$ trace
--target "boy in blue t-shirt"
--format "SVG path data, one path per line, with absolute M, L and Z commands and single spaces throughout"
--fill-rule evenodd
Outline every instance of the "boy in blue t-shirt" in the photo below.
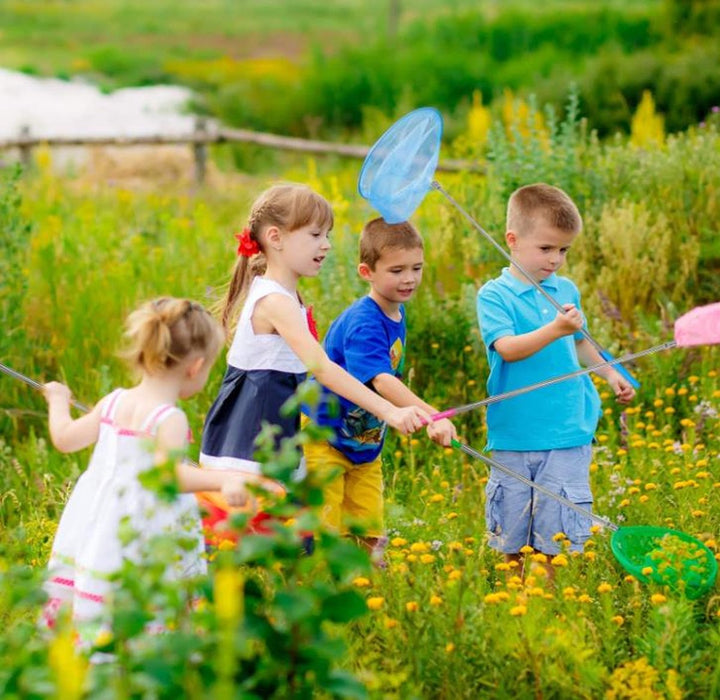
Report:
M 571 197 L 559 189 L 542 183 L 525 186 L 513 192 L 508 202 L 506 241 L 511 253 L 511 265 L 479 290 L 477 302 L 478 317 L 489 363 L 488 395 L 495 395 L 534 384 L 602 361 L 601 355 L 579 330 L 585 327 L 578 288 L 568 279 L 556 275 L 583 223 Z M 592 439 L 601 413 L 600 398 L 587 374 L 487 406 L 488 447 L 495 460 L 580 505 L 590 507 L 592 500 L 589 479 Z M 492 469 L 486 488 L 486 522 L 492 547 L 504 553 L 506 562 L 520 560 L 523 546 L 552 556 L 561 550 L 555 535 L 562 532 L 570 541 L 570 550 L 581 550 L 590 533 L 590 520 L 509 476 Z M 617 370 L 607 367 L 596 372 L 608 382 L 621 404 L 633 399 L 635 390 Z M 546 298 L 530 283 L 514 261 L 562 305 L 566 312 L 558 314 Z
M 423 264 L 423 240 L 411 223 L 389 224 L 379 217 L 365 224 L 360 239 L 360 261 L 357 273 L 370 284 L 369 294 L 353 303 L 332 323 L 324 339 L 324 346 L 329 358 L 387 400 L 400 407 L 415 405 L 432 414 L 438 411 L 418 397 L 401 381 L 404 359 L 406 332 L 404 304 L 413 296 L 421 281 Z M 363 543 L 372 551 L 384 535 L 383 516 L 383 487 L 381 454 L 387 425 L 355 404 L 323 388 L 323 398 L 312 418 L 320 425 L 332 427 L 336 433 L 328 442 L 308 444 L 304 449 L 308 470 L 337 470 L 341 474 L 324 489 L 323 524 L 344 533 L 349 523 L 364 528 Z M 456 435 L 455 427 L 446 419 L 427 426 L 428 435 L 437 443 L 447 446 Z

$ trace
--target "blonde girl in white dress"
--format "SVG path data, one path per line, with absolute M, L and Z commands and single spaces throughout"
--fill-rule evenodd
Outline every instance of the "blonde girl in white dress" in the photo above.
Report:
M 96 443 L 87 469 L 79 479 L 63 511 L 50 556 L 46 588 L 49 598 L 43 614 L 44 622 L 52 628 L 61 609 L 67 606 L 81 643 L 91 644 L 101 629 L 106 629 L 113 588 L 111 575 L 120 569 L 124 560 L 138 561 L 145 543 L 154 535 L 171 533 L 193 541 L 192 548 L 178 547 L 175 562 L 166 570 L 170 579 L 200 575 L 206 571 L 203 536 L 195 498 L 186 492 L 219 490 L 231 505 L 242 506 L 248 499 L 243 480 L 236 472 L 201 470 L 181 461 L 188 442 L 188 419 L 175 403 L 202 390 L 225 337 L 219 325 L 202 306 L 189 300 L 163 297 L 145 304 L 128 317 L 126 334 L 130 344 L 125 356 L 140 373 L 140 383 L 129 389 L 119 388 L 102 398 L 92 410 L 75 421 L 70 414 L 70 389 L 56 381 L 43 386 L 49 409 L 49 431 L 54 446 L 62 452 L 75 452 Z M 171 503 L 165 502 L 141 485 L 140 476 L 144 471 L 174 459 L 181 497 Z M 120 528 L 136 533 L 129 541 L 119 538 Z

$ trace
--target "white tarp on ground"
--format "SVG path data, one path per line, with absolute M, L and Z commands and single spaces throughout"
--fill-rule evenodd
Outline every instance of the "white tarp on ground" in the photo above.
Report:
M 33 136 L 46 137 L 119 136 L 182 135 L 191 133 L 194 126 L 194 116 L 182 113 L 191 96 L 191 90 L 176 86 L 157 86 L 123 89 L 104 95 L 97 87 L 81 82 L 36 77 L 0 68 L 0 139 L 17 137 L 24 126 L 28 126 Z

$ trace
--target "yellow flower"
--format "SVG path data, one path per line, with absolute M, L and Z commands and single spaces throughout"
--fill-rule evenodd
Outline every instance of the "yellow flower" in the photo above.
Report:
M 432 595 L 430 598 L 430 605 L 434 606 L 438 606 L 442 605 L 443 601 L 441 597 L 436 595 Z
M 406 608 L 407 612 L 413 613 L 417 611 L 419 608 L 419 604 L 415 601 L 411 601 L 406 603 Z
M 431 554 L 422 554 L 420 557 L 420 561 L 425 564 L 427 564 L 431 563 L 435 561 L 435 556 Z
M 584 556 L 587 560 L 591 561 L 594 561 L 596 557 L 596 552 L 594 551 L 586 551 L 584 552 Z
M 445 517 L 449 520 L 456 519 L 458 516 L 459 515 L 455 512 L 449 512 Z M 450 449 L 452 452 L 451 448 L 447 448 Z
M 223 568 L 216 571 L 214 579 L 214 595 L 215 609 L 218 619 L 224 622 L 233 623 L 243 614 L 243 589 L 244 581 L 242 573 L 237 568 Z
M 385 628 L 389 629 L 393 629 L 394 628 L 398 625 L 398 621 L 395 619 L 390 617 L 386 617 L 384 621 L 384 624 Z
M 371 585 L 371 583 L 369 579 L 365 577 L 358 577 L 353 580 L 353 585 L 359 588 L 367 587 Z
M 576 589 L 574 587 L 570 586 L 569 587 L 565 587 L 562 592 L 564 597 L 566 598 L 570 598 L 574 597 L 576 593 Z
M 597 586 L 597 592 L 601 594 L 612 591 L 612 585 L 606 582 L 603 582 Z
M 385 601 L 384 597 L 377 596 L 375 597 L 369 597 L 366 601 L 368 608 L 375 611 L 381 609 L 383 606 Z
M 428 552 L 429 547 L 426 543 L 422 542 L 416 542 L 411 545 L 410 548 L 411 552 L 420 553 Z
M 408 541 L 404 538 L 400 537 L 396 537 L 391 540 L 391 545 L 395 547 L 402 547 L 406 545 Z
M 454 570 L 449 573 L 448 578 L 450 580 L 457 580 L 461 578 L 462 576 L 462 571 L 460 570 Z
M 562 554 L 558 554 L 551 559 L 551 563 L 553 566 L 560 567 L 567 566 L 568 562 L 566 555 Z
M 87 660 L 76 653 L 72 631 L 68 629 L 62 632 L 51 641 L 49 649 L 49 663 L 56 679 L 57 697 L 66 700 L 73 700 L 81 698 L 83 694 L 83 688 L 88 665 Z
M 445 500 L 445 496 L 442 494 L 436 493 L 431 496 L 429 500 L 432 503 L 437 503 L 441 502 Z
M 587 594 L 582 594 L 577 598 L 578 602 L 584 603 L 588 603 L 592 602 L 592 598 Z
M 644 576 L 648 576 L 652 574 L 653 572 L 653 567 L 649 566 L 647 566 L 642 568 L 641 572 Z
M 617 625 L 618 625 L 618 627 L 623 625 L 624 621 L 624 620 L 623 616 L 619 615 L 618 615 L 611 617 L 611 621 Z
M 547 563 L 548 559 L 546 555 L 545 554 L 540 552 L 536 552 L 535 554 L 531 555 L 531 560 L 540 563 Z
M 451 653 L 454 651 L 455 647 L 454 643 L 448 642 L 445 647 L 445 652 L 447 653 Z
M 527 607 L 524 605 L 518 605 L 510 608 L 510 614 L 513 616 L 524 616 L 527 612 Z
M 527 554 L 531 554 L 534 550 L 533 546 L 525 545 L 524 546 L 520 548 L 520 553 Z
M 498 571 L 509 571 L 510 569 L 509 563 L 501 562 L 497 564 L 496 564 L 494 568 Z
M 662 603 L 666 602 L 667 599 L 665 595 L 658 593 L 656 593 L 651 595 L 651 602 L 656 605 L 662 604 Z

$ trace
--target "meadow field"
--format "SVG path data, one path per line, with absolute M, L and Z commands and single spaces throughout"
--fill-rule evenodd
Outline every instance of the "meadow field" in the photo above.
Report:
M 147 560 L 121 570 L 112 633 L 97 638 L 94 651 L 112 654 L 112 663 L 94 664 L 77 651 L 67 623 L 48 635 L 36 627 L 48 552 L 64 504 L 90 453 L 62 454 L 49 445 L 45 400 L 27 385 L 0 373 L 0 695 L 4 698 L 469 698 L 720 698 L 720 590 L 717 585 L 697 599 L 625 571 L 612 554 L 609 529 L 597 527 L 582 554 L 555 556 L 553 582 L 548 582 L 537 554 L 522 577 L 487 546 L 484 521 L 486 465 L 455 449 L 440 449 L 423 434 L 389 436 L 383 453 L 388 534 L 387 569 L 376 569 L 353 543 L 317 528 L 322 483 L 314 476 L 287 488 L 307 509 L 283 500 L 266 506 L 284 520 L 272 535 L 214 540 L 206 579 L 172 585 L 162 576 L 179 543 L 159 540 Z M 46 75 L 85 76 L 109 87 L 174 80 L 196 88 L 202 108 L 233 124 L 370 143 L 401 113 L 421 104 L 437 104 L 447 121 L 441 156 L 476 162 L 478 171 L 437 174 L 442 185 L 501 243 L 507 196 L 520 185 L 543 180 L 564 188 L 578 203 L 585 223 L 564 271 L 579 284 L 591 333 L 617 357 L 672 340 L 674 320 L 696 306 L 720 300 L 720 106 L 714 81 L 713 3 L 644 0 L 598 3 L 553 0 L 535 13 L 528 1 L 485 3 L 473 31 L 497 53 L 480 67 L 505 66 L 483 84 L 457 42 L 457 23 L 471 21 L 470 1 L 402 3 L 394 41 L 409 52 L 380 73 L 391 2 L 247 2 L 243 14 L 230 2 L 0 1 L 0 65 Z M 283 155 L 256 148 L 214 147 L 206 186 L 196 188 L 188 177 L 153 179 L 154 167 L 112 176 L 57 170 L 50 150 L 39 148 L 27 173 L 7 163 L 0 171 L 0 362 L 40 382 L 61 379 L 87 405 L 132 378 L 119 358 L 123 318 L 142 301 L 161 294 L 183 295 L 211 305 L 221 296 L 235 259 L 236 240 L 254 196 L 278 179 L 307 183 L 331 201 L 335 214 L 332 249 L 318 277 L 301 283 L 322 335 L 341 310 L 366 290 L 356 273 L 357 233 L 374 212 L 356 193 L 359 162 Z M 595 512 L 616 524 L 665 526 L 699 538 L 720 559 L 720 350 L 704 346 L 649 354 L 630 367 L 641 383 L 635 402 L 621 408 L 598 378 L 603 407 L 591 471 Z M 487 366 L 476 320 L 476 290 L 501 270 L 505 261 L 438 193 L 429 193 L 412 218 L 425 239 L 424 283 L 407 307 L 408 339 L 405 380 L 427 401 L 442 409 L 485 398 Z M 527 40 L 546 47 L 526 59 L 527 72 L 502 57 L 503 37 L 517 25 L 518 13 L 528 13 Z M 183 403 L 195 435 L 190 456 L 196 459 L 203 420 L 223 376 L 222 358 L 203 393 Z M 437 58 L 436 93 L 396 89 L 405 71 L 416 74 L 431 48 Z M 294 448 L 314 435 L 307 428 L 277 454 L 265 447 L 267 474 L 286 480 Z M 480 451 L 486 442 L 483 409 L 456 418 L 461 440 Z M 172 499 L 175 483 L 161 467 L 151 475 L 152 487 Z M 681 111 L 662 101 L 680 83 L 694 96 Z M 650 78 L 670 55 L 672 69 L 658 96 Z M 299 533 L 316 531 L 314 555 L 298 557 Z M 575 87 L 565 71 L 536 80 L 547 66 L 577 67 Z M 670 32 L 663 23 L 685 8 L 683 31 Z M 146 624 L 162 616 L 165 633 L 146 635 Z M 462 80 L 450 81 L 461 62 L 469 67 Z M 248 518 L 240 513 L 230 524 L 240 532 Z M 321 100 L 337 93 L 333 109 Z
M 90 666 L 74 653 L 69 631 L 47 639 L 35 630 L 43 570 L 57 519 L 71 487 L 87 461 L 88 454 L 61 455 L 48 445 L 44 401 L 31 387 L 2 377 L 0 461 L 5 485 L 1 501 L 0 688 L 4 697 L 305 697 L 401 697 L 668 698 L 720 696 L 720 598 L 715 589 L 696 601 L 662 585 L 642 583 L 619 566 L 609 548 L 610 532 L 598 530 L 582 555 L 555 557 L 556 581 L 551 586 L 536 569 L 522 580 L 486 546 L 483 514 L 486 467 L 456 451 L 437 448 L 422 435 L 389 438 L 385 453 L 389 546 L 387 571 L 374 570 L 355 546 L 324 533 L 313 557 L 298 558 L 294 532 L 314 525 L 312 513 L 291 512 L 290 524 L 272 537 L 245 537 L 238 548 L 222 543 L 212 556 L 210 580 L 198 585 L 205 603 L 188 609 L 187 594 L 162 581 L 164 548 L 144 568 L 123 572 L 125 587 L 113 638 L 98 640 L 98 648 L 115 651 L 117 663 Z M 216 173 L 212 186 L 189 195 L 186 186 L 106 184 L 54 174 L 50 152 L 40 151 L 33 171 L 21 178 L 10 168 L 3 173 L 0 200 L 3 239 L 0 355 L 4 363 L 38 380 L 61 379 L 87 404 L 130 377 L 114 353 L 121 341 L 121 319 L 141 300 L 163 293 L 191 296 L 208 303 L 216 299 L 233 263 L 236 232 L 255 193 L 277 178 L 307 182 L 331 200 L 336 214 L 332 253 L 318 278 L 306 282 L 302 291 L 315 307 L 322 333 L 336 313 L 364 290 L 354 271 L 356 232 L 373 211 L 355 193 L 357 164 L 306 160 L 268 177 Z M 720 194 L 720 138 L 716 120 L 645 149 L 620 140 L 603 144 L 586 131 L 571 102 L 551 130 L 527 104 L 516 103 L 515 122 L 492 132 L 487 174 L 443 174 L 442 182 L 491 232 L 501 235 L 505 197 L 521 181 L 549 180 L 564 186 L 581 205 L 586 229 L 572 252 L 567 271 L 580 285 L 593 334 L 615 354 L 644 349 L 671 338 L 674 319 L 697 304 L 717 299 L 716 219 Z M 648 524 L 675 528 L 699 538 L 717 553 L 720 524 L 718 409 L 720 404 L 719 355 L 712 347 L 650 355 L 632 368 L 643 384 L 633 405 L 623 411 L 600 385 L 605 404 L 592 469 L 595 511 L 618 524 Z M 421 291 L 409 305 L 408 381 L 425 399 L 442 408 L 483 398 L 487 369 L 475 319 L 474 301 L 478 286 L 501 268 L 504 261 L 439 196 L 430 194 L 413 217 L 425 237 L 427 267 Z M 204 393 L 184 405 L 197 434 L 223 371 L 219 362 Z M 463 439 L 480 450 L 484 443 L 483 412 L 478 410 L 457 420 Z M 142 627 L 159 605 L 169 618 L 169 632 L 147 639 Z M 311 480 L 299 489 L 305 501 L 317 502 L 318 484 Z M 468 150 L 471 122 L 464 137 L 447 147 L 450 155 Z M 283 473 L 283 454 L 269 459 L 272 473 Z

